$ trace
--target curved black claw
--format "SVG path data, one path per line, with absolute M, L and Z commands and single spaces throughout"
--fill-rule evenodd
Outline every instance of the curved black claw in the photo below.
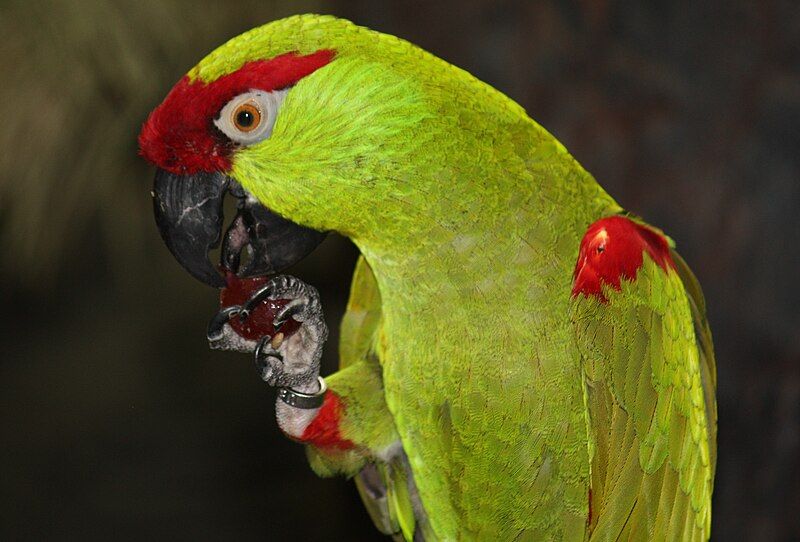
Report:
M 294 277 L 287 275 L 280 275 L 272 279 L 258 290 L 245 302 L 239 315 L 240 319 L 243 321 L 247 319 L 254 308 L 260 303 L 270 298 L 275 299 L 284 297 L 289 298 L 300 296 L 305 294 L 311 287 L 300 280 Z
M 224 335 L 223 328 L 225 324 L 229 322 L 229 320 L 241 312 L 242 308 L 238 305 L 233 305 L 222 309 L 215 314 L 209 323 L 207 330 L 207 339 L 212 342 L 222 339 Z
M 242 309 L 238 316 L 243 323 L 248 318 L 250 314 L 257 305 L 268 298 L 275 290 L 274 280 L 270 280 L 266 285 L 255 291 L 251 296 L 244 304 L 241 308 Z
M 292 301 L 281 309 L 275 316 L 273 323 L 273 326 L 277 329 L 286 322 L 289 318 L 304 312 L 308 306 L 308 300 L 300 298 Z

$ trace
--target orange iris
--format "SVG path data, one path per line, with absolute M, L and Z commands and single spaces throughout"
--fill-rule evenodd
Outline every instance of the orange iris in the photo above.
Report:
M 233 113 L 232 120 L 235 127 L 239 130 L 246 133 L 254 130 L 260 125 L 262 118 L 261 112 L 258 107 L 251 103 L 244 103 L 236 108 Z

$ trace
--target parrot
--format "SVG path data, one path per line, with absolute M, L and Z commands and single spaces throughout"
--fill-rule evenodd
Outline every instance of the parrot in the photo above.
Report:
M 253 354 L 263 381 L 278 389 L 275 415 L 281 432 L 304 446 L 310 466 L 318 475 L 351 477 L 377 529 L 396 540 L 561 540 L 708 540 L 716 456 L 716 364 L 703 294 L 696 278 L 667 234 L 622 208 L 551 134 L 509 97 L 465 71 L 404 40 L 328 15 L 296 15 L 257 27 L 219 46 L 182 77 L 144 122 L 138 139 L 140 154 L 156 168 L 153 197 L 156 222 L 166 246 L 189 274 L 235 299 L 212 318 L 207 334 L 211 347 Z M 298 278 L 280 273 L 313 251 L 331 231 L 350 239 L 359 251 L 339 338 L 339 370 L 320 377 L 320 360 L 328 334 L 317 289 Z M 227 227 L 222 213 L 226 196 L 236 201 L 236 214 Z M 270 327 L 244 326 L 260 310 Z M 219 267 L 209 256 L 221 245 Z

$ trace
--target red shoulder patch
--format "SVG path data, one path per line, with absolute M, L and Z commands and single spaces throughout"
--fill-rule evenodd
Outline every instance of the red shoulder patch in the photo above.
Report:
M 342 450 L 352 449 L 355 445 L 351 440 L 342 437 L 339 427 L 343 405 L 339 396 L 330 389 L 325 395 L 323 404 L 313 421 L 307 427 L 299 441 L 323 448 L 334 448 Z
M 632 281 L 636 279 L 637 273 L 643 264 L 643 255 L 645 251 L 651 259 L 665 271 L 675 267 L 671 258 L 667 241 L 664 236 L 649 228 L 624 217 L 616 216 L 595 221 L 588 229 L 581 242 L 578 260 L 575 268 L 572 295 L 596 296 L 603 304 L 608 302 L 602 291 L 602 284 L 609 285 L 619 291 L 622 278 Z

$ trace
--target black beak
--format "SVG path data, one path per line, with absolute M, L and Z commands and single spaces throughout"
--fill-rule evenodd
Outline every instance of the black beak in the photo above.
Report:
M 278 273 L 302 259 L 322 242 L 326 234 L 294 223 L 273 213 L 246 193 L 236 181 L 220 173 L 199 173 L 191 175 L 176 175 L 160 169 L 156 173 L 153 193 L 155 218 L 162 237 L 168 248 L 182 266 L 195 278 L 214 287 L 224 287 L 226 282 L 209 259 L 208 253 L 219 245 L 223 224 L 223 202 L 226 191 L 237 198 L 238 211 L 224 238 L 221 254 L 221 267 L 243 277 Z M 241 266 L 242 252 L 246 247 L 250 260 Z

